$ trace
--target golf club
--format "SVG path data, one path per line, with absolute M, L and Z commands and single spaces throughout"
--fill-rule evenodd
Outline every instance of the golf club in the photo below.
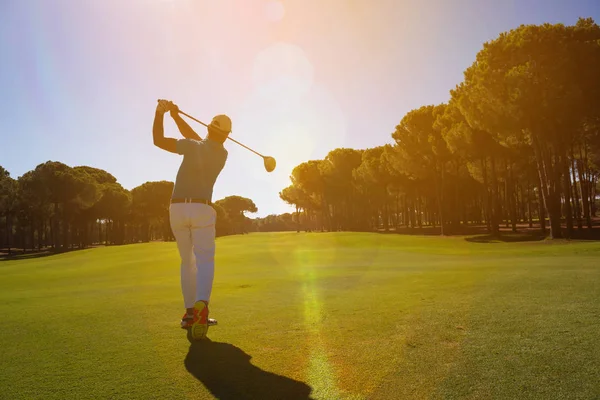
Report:
M 265 170 L 268 172 L 272 172 L 276 166 L 276 160 L 272 157 L 263 155 L 243 144 L 228 136 L 227 138 L 257 155 L 263 158 Z M 184 112 L 179 109 L 179 113 L 203 125 L 208 128 L 208 125 L 203 122 Z

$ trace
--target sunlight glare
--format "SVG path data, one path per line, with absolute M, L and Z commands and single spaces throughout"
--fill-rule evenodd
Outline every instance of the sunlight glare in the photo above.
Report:
M 277 1 L 269 1 L 265 7 L 265 14 L 268 20 L 272 22 L 278 22 L 282 20 L 284 16 L 285 12 L 284 6 L 281 2 Z
M 304 52 L 301 48 L 295 45 L 282 42 L 278 42 L 268 47 L 257 54 L 254 61 L 253 72 L 253 81 L 255 86 L 269 95 L 273 94 L 290 97 L 295 96 L 299 96 L 309 91 L 313 82 L 314 68 Z

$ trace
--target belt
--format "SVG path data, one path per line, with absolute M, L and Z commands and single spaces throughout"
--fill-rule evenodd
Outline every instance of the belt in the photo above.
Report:
M 211 201 L 205 199 L 193 198 L 174 198 L 169 202 L 174 203 L 200 203 L 210 205 L 212 204 Z

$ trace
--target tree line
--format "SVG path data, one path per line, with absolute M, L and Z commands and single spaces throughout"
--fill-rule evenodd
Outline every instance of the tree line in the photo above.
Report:
M 58 251 L 74 248 L 83 248 L 97 244 L 114 245 L 162 240 L 174 240 L 169 222 L 169 208 L 174 182 L 165 181 L 147 182 L 130 190 L 124 189 L 114 176 L 104 170 L 88 166 L 71 167 L 61 162 L 47 161 L 16 179 L 12 178 L 7 170 L 0 166 L 0 249 L 9 253 L 16 248 L 22 250 L 40 250 L 48 248 Z M 244 213 L 259 211 L 252 200 L 239 196 L 229 196 L 212 204 L 217 212 L 216 236 L 248 232 L 251 228 Z
M 273 214 L 260 218 L 248 218 L 247 226 L 248 232 L 273 232 L 296 231 L 298 230 L 298 225 L 297 220 L 292 213 L 285 213 L 281 214 Z
M 393 143 L 362 150 L 343 148 L 333 150 L 322 160 L 310 160 L 299 165 L 291 172 L 291 185 L 280 192 L 281 199 L 296 207 L 295 218 L 298 230 L 363 230 L 431 227 L 439 229 L 441 234 L 457 233 L 466 226 L 476 224 L 485 225 L 490 234 L 499 235 L 502 223 L 516 231 L 518 224 L 535 225 L 552 238 L 571 237 L 575 230 L 591 229 L 598 206 L 598 178 L 600 173 L 600 28 L 592 19 L 580 19 L 573 27 L 560 24 L 523 25 L 484 44 L 473 63 L 464 73 L 464 80 L 451 91 L 448 103 L 424 106 L 409 112 L 402 118 L 391 135 Z
M 279 193 L 281 199 L 295 207 L 295 212 L 250 220 L 244 213 L 258 211 L 252 200 L 238 196 L 230 196 L 215 202 L 218 236 L 255 231 L 306 230 L 359 230 L 363 231 L 432 227 L 444 234 L 460 233 L 465 226 L 482 225 L 493 235 L 499 235 L 502 224 L 516 232 L 518 224 L 537 227 L 552 238 L 571 237 L 575 230 L 591 230 L 598 207 L 600 159 L 600 27 L 590 18 L 579 20 L 573 27 L 561 24 L 523 25 L 485 44 L 464 74 L 464 80 L 451 91 L 448 103 L 424 106 L 410 111 L 402 118 L 391 135 L 393 143 L 362 150 L 346 148 L 333 149 L 323 160 L 308 160 L 292 170 L 290 185 Z M 125 190 L 109 172 L 88 166 L 71 166 L 49 160 L 15 180 L 0 166 L 0 249 L 82 248 L 95 244 L 120 244 L 173 239 L 167 216 L 173 182 L 147 182 L 131 190 Z

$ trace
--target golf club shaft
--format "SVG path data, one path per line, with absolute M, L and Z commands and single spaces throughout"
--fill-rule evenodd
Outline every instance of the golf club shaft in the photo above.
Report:
M 227 138 L 250 151 L 258 155 L 263 158 L 266 158 L 263 155 L 250 148 L 243 144 L 228 136 Z M 203 125 L 207 127 L 208 127 L 208 125 L 188 114 L 180 110 L 179 109 L 179 113 Z

